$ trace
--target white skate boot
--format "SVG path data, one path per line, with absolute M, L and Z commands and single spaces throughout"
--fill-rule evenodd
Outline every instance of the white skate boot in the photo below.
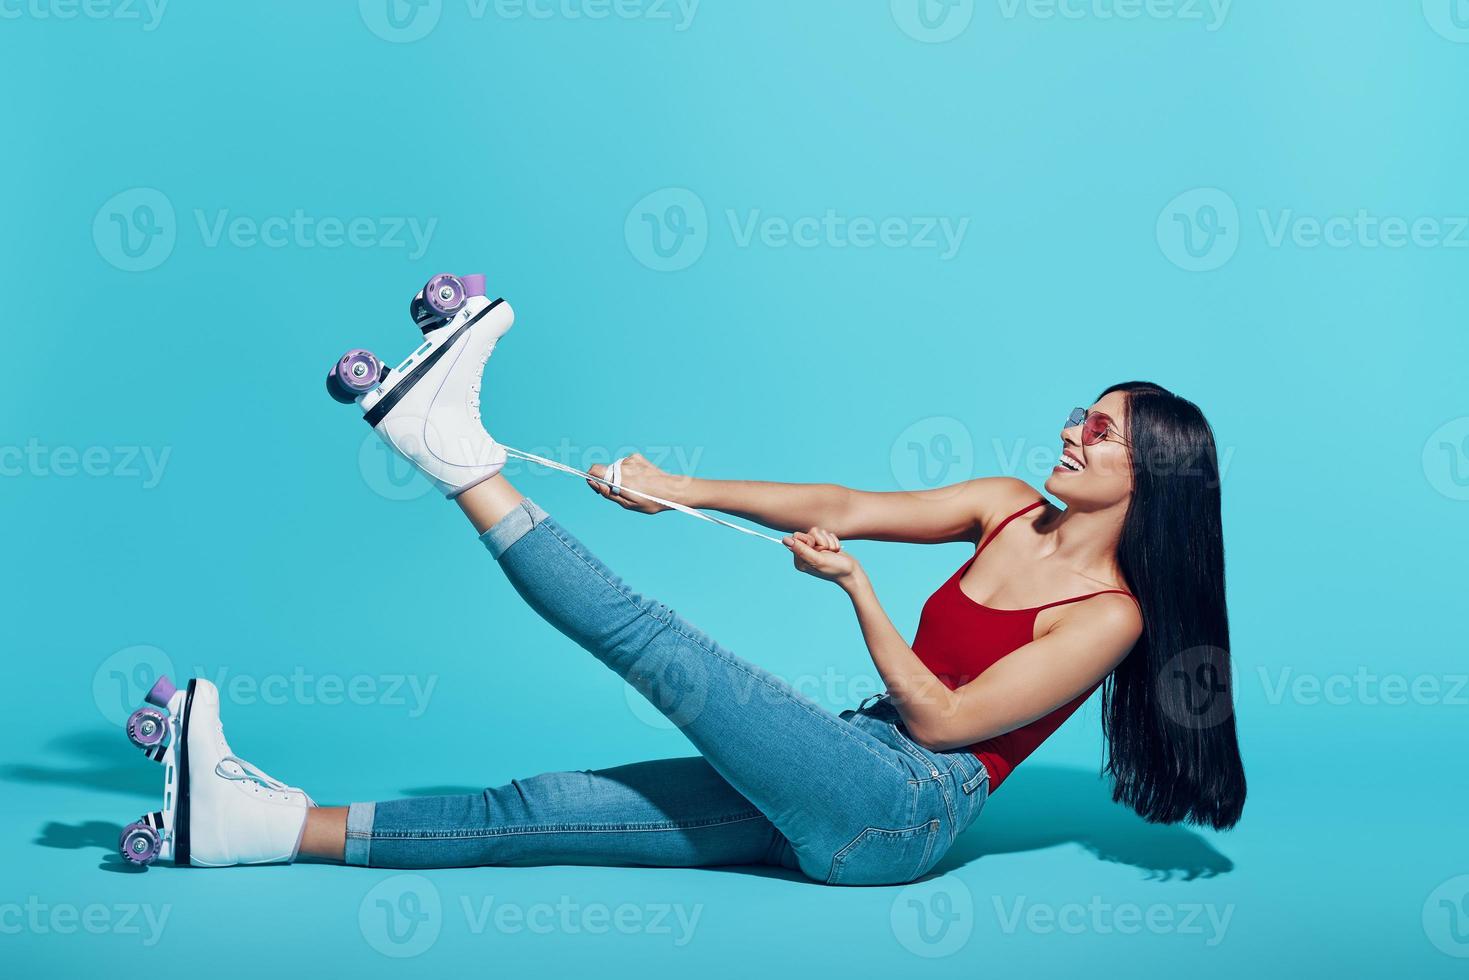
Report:
M 424 333 L 425 343 L 398 367 L 390 370 L 368 350 L 355 349 L 342 356 L 327 378 L 327 388 L 334 398 L 345 403 L 357 402 L 364 411 L 364 418 L 394 450 L 428 476 L 439 490 L 451 498 L 500 472 L 507 454 L 485 431 L 480 414 L 480 392 L 483 369 L 497 342 L 513 325 L 514 313 L 504 299 L 489 300 L 485 294 L 485 277 L 441 274 L 433 277 L 411 303 L 411 314 Z
M 123 856 L 133 864 L 146 865 L 160 858 L 181 865 L 207 867 L 288 862 L 296 857 L 308 807 L 316 805 L 305 792 L 277 781 L 233 753 L 223 735 L 217 687 L 205 679 L 192 679 L 183 691 L 162 677 L 146 697 L 152 707 L 139 708 L 128 721 L 128 735 L 147 755 L 165 766 L 164 807 L 123 829 L 119 844 Z

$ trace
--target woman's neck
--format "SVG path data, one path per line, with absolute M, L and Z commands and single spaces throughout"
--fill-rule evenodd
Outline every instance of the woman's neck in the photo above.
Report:
M 1082 509 L 1070 507 L 1063 511 L 1046 526 L 1038 528 L 1047 540 L 1042 544 L 1043 557 L 1056 559 L 1082 574 L 1099 582 L 1122 582 L 1122 577 L 1117 558 L 1117 551 L 1127 511 L 1127 501 L 1098 509 Z

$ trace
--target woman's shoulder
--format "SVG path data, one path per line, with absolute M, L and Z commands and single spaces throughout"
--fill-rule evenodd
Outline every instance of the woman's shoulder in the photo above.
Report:
M 990 477 L 971 481 L 974 491 L 974 498 L 980 513 L 981 522 L 987 530 L 1010 518 L 1022 519 L 1043 514 L 1052 508 L 1046 497 L 1038 490 L 1023 480 L 1012 477 Z

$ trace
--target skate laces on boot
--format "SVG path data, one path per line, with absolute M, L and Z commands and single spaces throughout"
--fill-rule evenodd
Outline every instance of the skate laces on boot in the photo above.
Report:
M 314 800 L 300 788 L 290 786 L 270 776 L 249 762 L 233 754 L 223 756 L 214 769 L 217 776 L 233 781 L 254 783 L 253 787 L 256 793 L 264 791 L 270 799 L 278 793 L 282 795 L 296 794 L 304 798 L 308 806 L 312 807 L 316 806 Z

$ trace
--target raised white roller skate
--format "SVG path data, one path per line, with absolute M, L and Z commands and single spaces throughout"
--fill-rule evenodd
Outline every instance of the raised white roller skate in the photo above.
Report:
M 205 679 L 194 679 L 181 691 L 166 678 L 160 678 L 145 698 L 150 705 L 136 710 L 126 723 L 130 740 L 165 769 L 164 807 L 123 828 L 119 844 L 123 857 L 133 864 L 148 865 L 160 859 L 182 865 L 209 867 L 286 862 L 295 859 L 308 807 L 316 805 L 305 792 L 277 781 L 233 753 L 223 735 L 217 687 Z
M 356 402 L 364 411 L 364 418 L 397 453 L 424 472 L 445 496 L 452 497 L 500 472 L 507 454 L 485 431 L 480 414 L 480 392 L 483 369 L 497 342 L 513 325 L 514 313 L 503 299 L 488 300 L 483 275 L 458 276 L 442 274 L 434 276 L 412 300 L 410 313 L 423 332 L 425 341 L 406 361 L 391 370 L 371 352 L 355 348 L 342 356 L 327 377 L 327 387 L 333 398 L 344 403 Z

